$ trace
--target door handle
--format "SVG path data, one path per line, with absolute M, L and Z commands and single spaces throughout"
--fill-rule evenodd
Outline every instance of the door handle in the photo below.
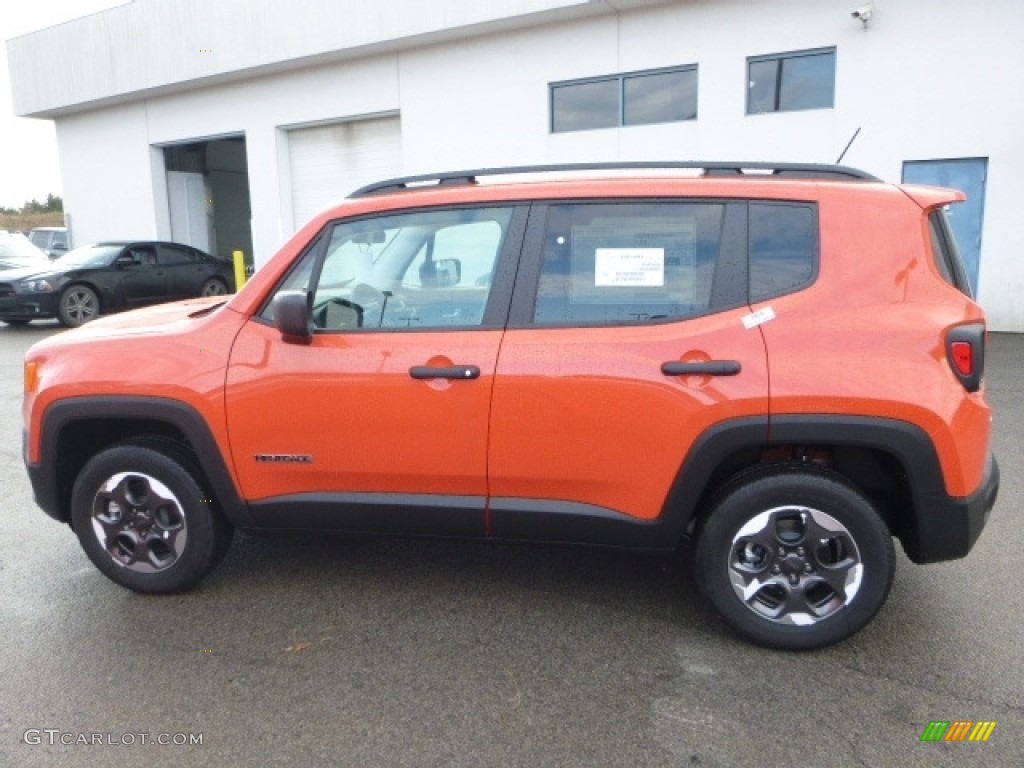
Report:
M 661 366 L 661 371 L 664 375 L 675 376 L 701 375 L 706 376 L 733 376 L 739 374 L 741 370 L 741 365 L 738 361 L 730 360 L 710 360 L 706 361 L 685 362 L 677 361 L 664 362 Z
M 414 366 L 409 369 L 409 374 L 413 379 L 422 380 L 440 378 L 465 380 L 479 378 L 481 369 L 474 365 L 454 365 L 452 366 Z

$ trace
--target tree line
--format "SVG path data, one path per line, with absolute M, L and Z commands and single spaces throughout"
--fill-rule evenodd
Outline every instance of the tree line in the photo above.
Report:
M 63 198 L 52 194 L 48 194 L 44 203 L 35 199 L 28 201 L 19 209 L 0 206 L 0 230 L 29 232 L 32 228 L 46 226 L 64 226 Z
M 0 206 L 0 214 L 15 215 L 19 214 L 24 215 L 50 213 L 63 213 L 63 202 L 61 197 L 51 193 L 47 195 L 45 202 L 41 203 L 35 199 L 25 202 L 20 209 Z

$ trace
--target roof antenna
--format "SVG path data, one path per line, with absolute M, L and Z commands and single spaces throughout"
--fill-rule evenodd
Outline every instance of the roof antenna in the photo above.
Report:
M 840 164 L 853 143 L 861 131 L 861 127 L 858 127 L 847 144 L 842 152 L 837 159 L 835 164 Z

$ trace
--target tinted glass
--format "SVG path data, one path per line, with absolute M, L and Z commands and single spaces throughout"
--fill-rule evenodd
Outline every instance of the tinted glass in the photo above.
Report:
M 750 61 L 748 69 L 748 113 L 752 114 L 776 111 L 777 107 L 776 97 L 779 60 L 771 59 L 770 60 Z
M 755 301 L 790 292 L 810 283 L 816 274 L 818 255 L 818 238 L 815 208 L 809 205 L 762 203 L 750 203 L 749 212 L 750 300 Z
M 551 91 L 552 105 L 552 132 L 559 132 L 619 126 L 619 114 L 620 80 L 613 79 L 553 86 Z
M 191 263 L 197 260 L 194 254 L 185 250 L 161 245 L 158 249 L 158 262 L 162 265 L 174 265 Z
M 831 108 L 834 104 L 835 68 L 836 55 L 834 50 L 819 52 L 793 54 L 760 58 L 748 60 L 748 95 L 747 114 L 824 108 Z
M 697 70 L 669 72 L 625 77 L 623 85 L 624 107 L 624 123 L 628 125 L 657 123 L 695 119 L 697 115 Z
M 720 247 L 724 205 L 702 203 L 635 203 L 627 204 L 575 204 L 550 206 L 533 320 L 545 324 L 615 324 L 654 321 L 692 316 L 708 311 L 711 282 Z
M 826 53 L 788 58 L 782 61 L 782 80 L 779 98 L 779 110 L 798 110 L 833 107 L 834 101 L 835 63 L 835 52 Z
M 324 259 L 313 294 L 313 318 L 315 327 L 326 330 L 352 330 L 362 328 L 407 329 L 480 326 L 490 291 L 491 279 L 513 211 L 509 207 L 420 212 L 378 217 L 337 224 L 329 234 Z M 296 288 L 309 279 L 311 272 L 302 265 L 286 279 L 284 287 Z
M 940 209 L 931 213 L 929 220 L 929 229 L 934 260 L 940 272 L 945 280 L 968 296 L 974 295 L 970 282 L 966 275 L 953 231 L 949 223 L 946 211 Z

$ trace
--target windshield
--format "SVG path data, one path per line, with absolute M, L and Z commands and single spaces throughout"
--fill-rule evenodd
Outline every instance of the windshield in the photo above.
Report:
M 35 246 L 24 235 L 17 233 L 0 232 L 0 259 L 10 262 L 14 260 L 31 261 L 47 260 L 45 253 Z
M 75 249 L 55 261 L 54 264 L 65 267 L 91 268 L 109 266 L 124 247 L 120 245 L 100 245 L 83 246 Z

